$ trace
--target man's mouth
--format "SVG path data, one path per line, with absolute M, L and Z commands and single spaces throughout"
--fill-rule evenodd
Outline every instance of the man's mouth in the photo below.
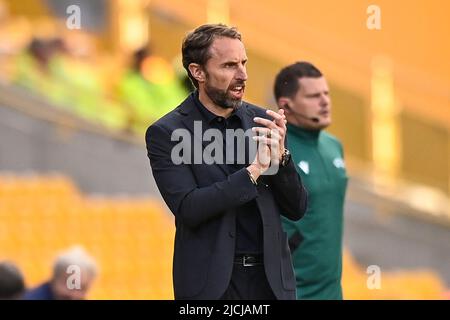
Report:
M 241 98 L 243 94 L 245 89 L 245 85 L 241 85 L 237 86 L 233 86 L 230 90 L 236 98 Z

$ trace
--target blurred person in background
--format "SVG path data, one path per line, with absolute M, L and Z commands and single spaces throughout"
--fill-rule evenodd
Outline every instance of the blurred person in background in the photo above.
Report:
M 122 130 L 125 126 L 127 119 L 125 108 L 117 101 L 111 98 L 96 62 L 96 51 L 92 36 L 79 32 L 72 32 L 64 38 L 58 35 L 51 34 L 33 38 L 26 50 L 20 53 L 15 60 L 14 83 L 46 98 L 56 107 L 66 109 L 91 122 L 101 124 L 114 130 Z
M 64 49 L 64 43 L 62 39 L 51 39 L 44 37 L 33 37 L 27 47 L 15 57 L 15 70 L 13 80 L 14 84 L 21 86 L 34 93 L 47 98 L 50 102 L 54 103 L 57 107 L 69 108 L 73 103 L 69 93 L 71 89 L 59 75 L 62 69 L 62 65 L 56 63 L 61 55 L 68 53 Z
M 64 105 L 69 107 L 78 115 L 92 122 L 101 124 L 115 130 L 121 130 L 126 127 L 127 119 L 127 114 L 125 108 L 117 101 L 113 99 L 101 69 L 101 59 L 98 55 L 95 45 L 94 39 L 90 36 L 81 32 L 71 32 L 66 34 L 64 38 L 56 37 L 49 40 L 49 44 L 53 50 L 52 69 L 52 73 L 56 81 L 64 85 L 66 92 Z
M 94 260 L 82 247 L 74 247 L 60 254 L 56 259 L 53 266 L 53 273 L 51 279 L 36 288 L 30 290 L 24 294 L 23 299 L 28 300 L 80 300 L 85 299 L 91 286 L 97 275 L 97 268 Z
M 183 66 L 182 61 L 182 55 L 180 54 L 173 58 L 172 62 L 173 68 L 178 79 L 178 80 L 187 93 L 195 91 L 195 86 L 193 85 L 191 80 L 187 74 L 186 71 Z
M 33 38 L 25 50 L 16 57 L 16 67 L 14 79 L 15 83 L 26 88 L 31 91 L 43 95 L 54 94 L 56 89 L 54 81 L 53 82 L 50 66 L 52 51 L 46 39 L 38 38 Z
M 79 116 L 94 123 L 98 123 L 114 130 L 121 130 L 126 127 L 127 119 L 126 109 L 113 97 L 107 84 L 109 80 L 104 76 L 102 66 L 103 56 L 97 49 L 95 37 L 85 32 L 71 30 L 71 32 L 61 33 L 61 35 L 52 38 L 48 41 L 53 53 L 51 64 L 52 74 L 56 82 L 63 85 L 65 89 L 65 95 L 61 101 L 61 105 L 68 108 Z
M 24 278 L 21 272 L 16 265 L 8 261 L 4 261 L 0 263 L 0 300 L 7 300 L 20 299 L 22 295 L 25 291 L 25 285 Z
M 176 106 L 181 103 L 187 93 L 177 77 L 173 68 L 167 61 L 160 57 L 153 55 L 148 47 L 144 47 L 134 52 L 132 58 L 130 69 L 124 75 L 119 84 L 119 95 L 122 102 L 128 107 L 129 113 L 130 128 L 134 131 L 140 133 L 144 132 L 148 125 L 149 121 L 153 122 L 172 110 Z
M 275 99 L 279 108 L 285 110 L 287 122 L 287 135 L 292 156 L 298 172 L 308 191 L 308 208 L 303 220 L 293 221 L 283 217 L 283 226 L 289 237 L 289 242 L 296 274 L 298 299 L 342 299 L 341 277 L 342 268 L 343 209 L 347 183 L 347 178 L 342 145 L 338 139 L 324 130 L 331 124 L 331 102 L 327 81 L 321 72 L 309 62 L 297 62 L 282 69 L 276 77 L 274 88 Z

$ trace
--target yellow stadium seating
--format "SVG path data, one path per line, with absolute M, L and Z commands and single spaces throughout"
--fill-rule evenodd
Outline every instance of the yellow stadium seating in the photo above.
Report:
M 81 194 L 69 179 L 59 176 L 31 177 L 0 176 L 0 260 L 6 259 L 14 261 L 24 273 L 28 287 L 33 287 L 48 279 L 51 274 L 51 264 L 58 252 L 77 244 L 82 245 L 96 260 L 99 267 L 99 275 L 89 295 L 89 299 L 173 299 L 172 280 L 172 264 L 174 229 L 173 219 L 157 200 L 133 198 L 112 198 L 88 197 Z M 368 290 L 366 283 L 368 275 L 364 269 L 354 261 L 349 252 L 345 250 L 343 277 L 344 299 L 439 299 L 449 298 L 449 294 L 439 278 L 431 271 L 424 270 L 414 271 L 382 272 L 381 289 Z
M 402 270 L 386 272 L 381 270 L 381 276 L 380 287 L 369 289 L 367 282 L 368 278 L 371 274 L 366 272 L 363 267 L 357 264 L 348 251 L 344 251 L 343 266 L 343 277 L 342 282 L 345 299 L 357 300 L 374 299 L 380 300 L 397 299 L 404 299 L 408 300 L 415 299 L 447 299 L 445 292 L 446 290 L 442 280 L 432 270 L 420 270 L 408 271 Z

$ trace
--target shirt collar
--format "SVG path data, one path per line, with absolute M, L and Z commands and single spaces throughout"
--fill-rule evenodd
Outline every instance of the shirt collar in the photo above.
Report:
M 321 131 L 322 130 L 311 130 L 299 127 L 291 124 L 287 124 L 288 133 L 289 132 L 290 132 L 296 136 L 303 139 L 307 141 L 315 142 L 319 139 Z
M 196 106 L 208 124 L 210 124 L 215 120 L 222 116 L 219 116 L 213 113 L 205 107 L 199 99 L 199 94 L 198 90 L 195 90 L 192 94 Z M 242 119 L 242 107 L 239 107 L 231 113 L 231 115 L 227 118 L 229 119 L 234 116 L 237 116 L 241 121 Z

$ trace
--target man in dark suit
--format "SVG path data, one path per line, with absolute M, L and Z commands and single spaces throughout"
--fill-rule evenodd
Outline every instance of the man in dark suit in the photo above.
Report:
M 307 194 L 290 158 L 290 153 L 285 147 L 286 122 L 283 109 L 277 112 L 260 108 L 242 101 L 247 76 L 246 69 L 247 56 L 239 33 L 236 29 L 219 24 L 202 25 L 186 36 L 182 46 L 183 64 L 197 90 L 176 108 L 149 127 L 146 134 L 147 149 L 154 178 L 164 200 L 175 216 L 176 231 L 173 270 L 175 299 L 295 299 L 295 279 L 286 234 L 282 231 L 280 213 L 292 220 L 299 220 L 306 210 Z

